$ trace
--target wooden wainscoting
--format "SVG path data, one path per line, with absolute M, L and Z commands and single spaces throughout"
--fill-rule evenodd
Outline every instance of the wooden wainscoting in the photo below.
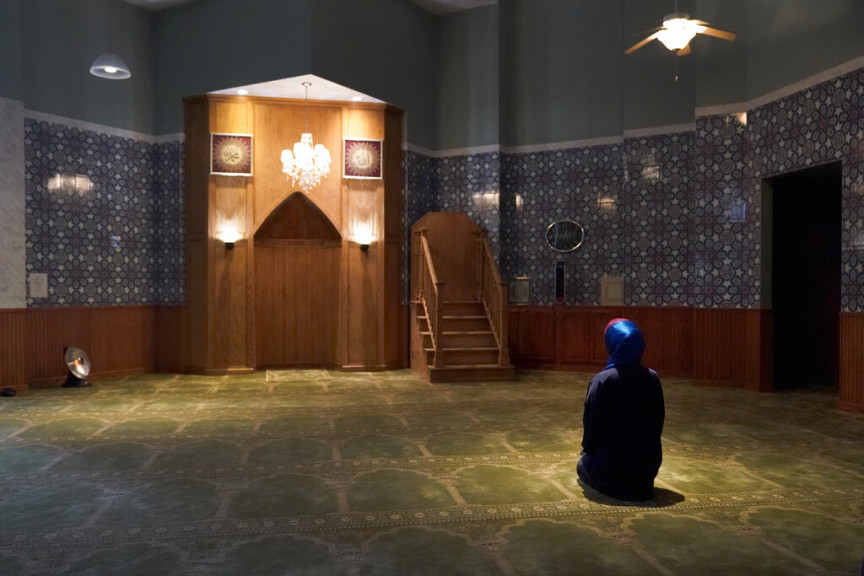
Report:
M 23 389 L 27 387 L 28 359 L 27 351 L 28 341 L 28 311 L 21 309 L 0 310 L 0 387 L 12 387 L 18 389 Z
M 339 280 L 341 244 L 324 242 L 256 239 L 255 283 L 257 367 L 333 367 L 335 360 L 336 332 L 338 324 Z
M 841 409 L 859 411 L 864 412 L 864 314 L 845 312 L 840 314 L 839 395 L 839 400 L 838 404 Z
M 772 350 L 771 310 L 716 309 L 696 309 L 692 310 L 693 379 L 699 382 L 716 385 L 730 385 L 760 391 L 769 391 L 773 389 Z
M 585 307 L 563 306 L 511 306 L 509 342 L 512 361 L 518 368 L 564 370 L 600 370 L 608 359 L 603 336 L 605 326 L 612 318 L 625 317 L 635 321 L 645 335 L 647 345 L 643 362 L 664 375 L 690 377 L 700 382 L 721 385 L 729 385 L 763 391 L 771 389 L 771 336 L 770 311 L 752 310 L 699 309 L 680 307 Z
M 84 349 L 92 363 L 92 379 L 160 370 L 175 371 L 181 366 L 183 319 L 183 307 L 124 306 L 120 307 L 90 307 L 0 310 L 0 386 L 23 389 L 29 386 L 49 386 L 61 384 L 67 373 L 63 357 L 64 348 L 71 345 Z
M 685 308 L 538 306 L 511 306 L 509 318 L 509 342 L 512 361 L 518 368 L 597 371 L 605 365 L 607 357 L 603 335 L 606 324 L 615 317 L 626 317 L 636 322 L 646 337 L 647 346 L 644 358 L 645 364 L 668 375 L 692 375 L 693 349 L 691 345 L 690 330 L 692 310 Z

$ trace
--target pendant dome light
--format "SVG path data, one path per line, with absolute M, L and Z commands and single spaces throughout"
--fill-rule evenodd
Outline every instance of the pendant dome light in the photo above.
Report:
M 131 78 L 131 72 L 125 62 L 118 56 L 112 53 L 105 53 L 96 58 L 90 68 L 90 73 L 101 78 L 119 80 Z
M 110 52 L 106 52 L 95 59 L 90 68 L 90 73 L 98 77 L 107 79 L 120 80 L 131 78 L 131 73 L 129 68 L 122 58 L 115 54 Z M 109 7 L 109 47 L 113 42 L 113 11 L 110 7 L 115 3 L 111 0 Z

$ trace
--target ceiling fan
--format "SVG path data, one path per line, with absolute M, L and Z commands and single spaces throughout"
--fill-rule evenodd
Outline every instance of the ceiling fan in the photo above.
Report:
M 629 54 L 637 50 L 655 39 L 660 40 L 666 48 L 674 52 L 680 57 L 690 53 L 690 41 L 698 34 L 703 34 L 726 40 L 733 41 L 736 37 L 735 33 L 708 27 L 707 22 L 688 18 L 690 14 L 675 12 L 664 17 L 663 26 L 646 38 L 626 50 L 624 54 Z

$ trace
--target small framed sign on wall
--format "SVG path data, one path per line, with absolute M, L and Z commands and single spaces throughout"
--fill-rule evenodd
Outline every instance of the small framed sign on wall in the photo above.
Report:
M 383 157 L 381 140 L 359 139 L 346 139 L 344 140 L 343 159 L 343 177 L 347 179 L 382 179 Z
M 211 133 L 211 175 L 244 176 L 251 178 L 253 170 L 253 135 L 242 134 Z

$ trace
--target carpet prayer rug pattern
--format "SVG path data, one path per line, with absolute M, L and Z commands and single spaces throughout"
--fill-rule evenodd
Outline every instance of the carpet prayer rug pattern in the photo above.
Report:
M 839 411 L 830 392 L 804 391 L 773 394 L 694 386 L 689 380 L 664 378 L 667 409 L 663 462 L 654 499 L 645 503 L 617 502 L 580 485 L 575 471 L 580 449 L 582 404 L 590 374 L 523 372 L 512 383 L 428 384 L 409 371 L 366 373 L 297 370 L 221 377 L 157 374 L 99 381 L 88 389 L 38 389 L 0 400 L 0 574 L 261 575 L 662 575 L 763 574 L 824 576 L 857 573 L 864 553 L 864 415 Z

